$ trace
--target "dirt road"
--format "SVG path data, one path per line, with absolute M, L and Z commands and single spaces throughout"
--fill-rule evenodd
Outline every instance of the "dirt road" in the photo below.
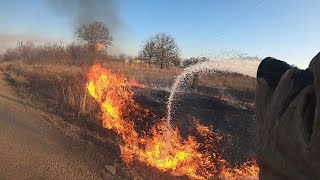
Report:
M 33 109 L 27 105 L 15 94 L 13 90 L 5 80 L 5 76 L 0 71 L 0 179 L 103 179 L 114 179 L 116 178 L 104 172 L 96 166 L 94 161 L 83 144 L 71 138 L 66 136 L 60 131 L 56 129 L 47 122 L 38 110 Z

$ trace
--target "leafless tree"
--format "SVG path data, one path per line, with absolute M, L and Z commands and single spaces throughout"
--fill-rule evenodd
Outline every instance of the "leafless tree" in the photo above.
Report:
M 26 42 L 19 41 L 18 44 L 17 48 L 19 56 L 19 59 L 25 61 L 27 61 L 33 54 L 33 50 L 34 52 L 35 47 L 34 43 L 30 41 L 26 41 Z
M 153 58 L 155 58 L 155 43 L 153 39 L 149 39 L 145 44 L 142 49 L 139 56 L 143 59 L 141 60 L 147 61 L 150 66 L 151 63 Z
M 144 45 L 143 48 L 140 53 L 141 56 L 150 63 L 154 59 L 156 63 L 160 64 L 160 68 L 167 67 L 171 64 L 175 65 L 179 65 L 180 63 L 180 51 L 173 37 L 164 33 L 159 33 L 149 39 Z
M 178 65 L 180 61 L 179 58 L 180 51 L 173 37 L 164 33 L 159 33 L 154 36 L 155 46 L 155 56 L 157 61 L 160 65 L 160 68 L 163 68 L 164 66 L 169 67 L 169 64 L 172 63 L 175 65 Z
M 95 46 L 97 43 L 101 43 L 105 45 L 105 47 L 107 47 L 111 45 L 112 41 L 112 37 L 108 28 L 104 23 L 96 21 L 93 21 L 93 22 L 87 25 L 82 25 L 77 28 L 75 33 L 78 37 L 79 38 L 86 42 L 92 52 L 96 51 L 95 50 Z
M 15 49 L 17 48 L 10 48 L 6 50 L 3 56 L 3 60 L 6 61 L 18 60 L 20 57 L 20 56 L 17 50 Z

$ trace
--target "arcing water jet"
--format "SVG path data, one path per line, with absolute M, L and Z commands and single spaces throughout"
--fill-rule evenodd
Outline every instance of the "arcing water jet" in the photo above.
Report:
M 167 125 L 169 129 L 172 128 L 171 122 L 172 118 L 172 114 L 174 113 L 174 107 L 175 97 L 176 93 L 180 91 L 182 86 L 191 78 L 193 74 L 197 73 L 206 74 L 213 74 L 217 72 L 237 73 L 253 77 L 257 76 L 256 75 L 257 68 L 260 62 L 256 61 L 244 60 L 217 60 L 213 61 L 205 62 L 194 65 L 187 68 L 176 78 L 172 87 L 170 93 L 167 103 Z

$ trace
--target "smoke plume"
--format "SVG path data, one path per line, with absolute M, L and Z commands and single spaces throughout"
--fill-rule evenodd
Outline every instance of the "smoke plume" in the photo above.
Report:
M 119 28 L 121 24 L 118 15 L 119 8 L 118 10 L 117 0 L 48 0 L 49 5 L 56 11 L 57 15 L 65 17 L 70 18 L 74 21 L 74 25 L 77 26 L 84 24 L 88 24 L 94 20 L 104 22 L 107 26 L 111 32 L 115 32 Z

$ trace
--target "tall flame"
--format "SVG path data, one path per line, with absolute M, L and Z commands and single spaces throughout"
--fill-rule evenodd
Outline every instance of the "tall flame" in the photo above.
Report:
M 97 64 L 92 66 L 88 74 L 89 81 L 87 84 L 87 88 L 91 96 L 101 105 L 102 117 L 102 124 L 104 128 L 111 129 L 117 132 L 122 138 L 122 142 L 120 143 L 121 157 L 128 164 L 136 160 L 140 161 L 164 171 L 169 171 L 175 174 L 187 175 L 191 178 L 198 179 L 206 179 L 210 177 L 215 177 L 233 179 L 237 179 L 237 177 L 256 176 L 259 171 L 255 162 L 247 162 L 240 166 L 235 168 L 231 168 L 226 161 L 222 159 L 215 149 L 214 145 L 220 141 L 221 137 L 214 133 L 207 127 L 202 125 L 195 120 L 197 135 L 204 140 L 201 144 L 196 136 L 190 136 L 185 139 L 180 136 L 178 129 L 172 129 L 167 127 L 164 119 L 159 123 L 155 124 L 150 130 L 138 130 L 133 118 L 143 119 L 148 116 L 155 117 L 149 110 L 143 108 L 135 102 L 133 97 L 134 93 L 132 89 L 133 86 L 144 87 L 143 85 L 134 81 L 130 81 L 121 75 L 112 73 L 109 69 L 101 67 L 101 65 Z

